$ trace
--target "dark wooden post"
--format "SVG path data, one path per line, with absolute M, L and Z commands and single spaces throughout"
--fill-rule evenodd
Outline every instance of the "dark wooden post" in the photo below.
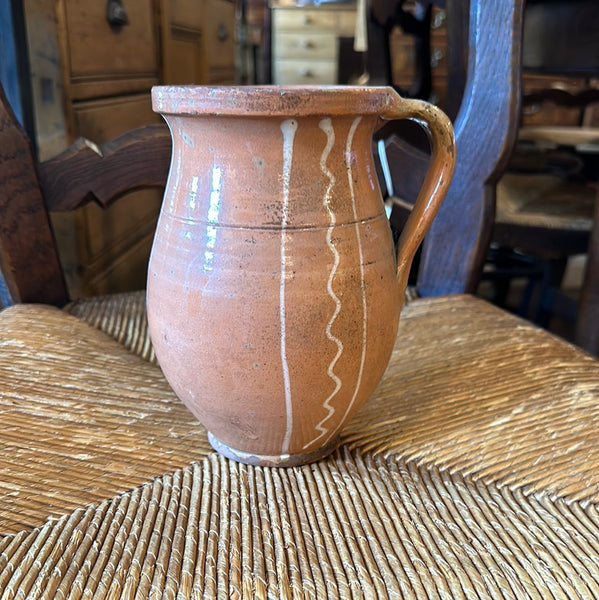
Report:
M 2 280 L 2 303 L 7 304 L 36 301 L 57 305 L 65 304 L 68 297 L 51 226 L 36 173 L 36 166 L 29 139 L 18 123 L 0 86 L 0 276 Z
M 494 221 L 495 185 L 504 170 L 517 135 L 520 95 L 520 78 L 523 0 L 470 0 L 469 45 L 467 75 L 463 99 L 455 123 L 457 150 L 457 166 L 452 185 L 437 217 L 425 239 L 417 286 L 420 295 L 428 296 L 475 291 L 484 262 Z M 454 11 L 458 9 L 460 0 L 447 0 L 446 6 L 449 27 Z

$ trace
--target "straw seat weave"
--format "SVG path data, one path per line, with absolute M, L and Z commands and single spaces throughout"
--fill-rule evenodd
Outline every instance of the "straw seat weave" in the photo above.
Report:
M 122 345 L 86 323 L 55 308 L 35 305 L 16 305 L 0 313 L 0 535 L 39 525 L 48 517 L 57 517 L 86 504 L 98 501 L 127 490 L 169 470 L 179 468 L 211 452 L 204 429 L 175 396 L 157 367 L 127 351 Z
M 134 292 L 102 295 L 78 299 L 68 304 L 64 309 L 69 313 L 103 331 L 124 345 L 127 349 L 143 358 L 152 362 L 156 361 L 148 330 L 146 311 L 146 296 L 144 290 Z
M 0 586 L 6 598 L 17 597 L 17 592 L 43 598 L 348 598 L 599 598 L 599 525 L 595 506 L 524 495 L 520 489 L 501 488 L 395 458 L 374 457 L 342 448 L 329 458 L 312 465 L 289 469 L 251 468 L 214 455 L 93 507 L 82 508 L 59 520 L 0 542 Z
M 415 300 L 404 308 L 396 348 L 382 383 L 343 433 L 340 447 L 326 459 L 293 470 L 240 466 L 210 451 L 204 432 L 170 391 L 156 366 L 127 351 L 123 345 L 69 314 L 44 307 L 20 306 L 0 313 L 0 526 L 0 598 L 599 598 L 599 364 L 590 356 L 536 328 L 469 296 Z

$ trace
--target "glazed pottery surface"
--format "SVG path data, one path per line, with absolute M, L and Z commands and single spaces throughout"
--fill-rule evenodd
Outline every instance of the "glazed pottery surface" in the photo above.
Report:
M 371 394 L 386 368 L 394 343 L 411 260 L 449 185 L 454 165 L 453 131 L 447 118 L 437 108 L 420 101 L 404 100 L 389 88 L 264 86 L 260 87 L 155 87 L 152 92 L 154 110 L 164 115 L 174 140 L 171 167 L 149 265 L 147 299 L 150 332 L 158 361 L 174 391 L 208 430 L 212 445 L 226 456 L 252 464 L 293 465 L 311 461 L 331 451 L 344 424 Z M 408 118 L 420 121 L 432 136 L 432 164 L 396 254 L 378 184 L 371 150 L 373 133 L 386 119 Z

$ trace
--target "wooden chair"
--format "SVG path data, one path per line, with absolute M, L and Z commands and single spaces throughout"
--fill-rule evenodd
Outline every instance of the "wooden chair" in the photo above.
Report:
M 599 180 L 597 173 L 599 90 L 593 80 L 599 73 L 599 48 L 596 33 L 599 22 L 594 1 L 583 0 L 569 3 L 547 3 L 534 0 L 528 3 L 524 28 L 523 75 L 525 82 L 517 148 L 499 185 L 489 276 L 495 282 L 498 304 L 503 306 L 512 280 L 518 278 L 528 280 L 518 309 L 519 313 L 544 326 L 549 326 L 554 316 L 573 325 L 578 316 L 578 300 L 561 289 L 563 276 L 570 257 L 587 252 L 593 226 L 596 191 Z M 594 324 L 578 325 L 579 331 Z M 576 335 L 577 342 L 583 343 L 582 337 Z
M 416 299 L 405 306 L 395 350 L 379 388 L 343 432 L 340 447 L 329 457 L 308 466 L 286 469 L 251 467 L 229 461 L 211 452 L 205 432 L 172 393 L 157 367 L 63 310 L 44 304 L 17 304 L 0 312 L 0 584 L 3 597 L 180 597 L 426 598 L 431 597 L 596 597 L 599 593 L 598 540 L 599 473 L 598 413 L 599 363 L 579 350 L 471 295 L 458 294 Z M 510 65 L 517 66 L 521 2 L 476 0 L 470 6 L 472 42 L 478 52 L 471 65 L 463 116 L 458 122 L 458 145 L 467 149 L 468 117 L 476 121 L 479 92 L 486 97 L 485 65 L 493 65 L 504 109 L 517 102 Z M 465 274 L 477 253 L 466 244 L 480 236 L 460 229 L 462 214 L 476 223 L 485 209 L 460 206 L 456 192 L 448 206 L 458 211 L 453 221 L 440 220 L 446 231 L 460 234 L 440 247 L 439 261 L 453 266 L 446 288 L 467 285 Z M 492 197 L 492 179 L 498 167 L 470 152 L 454 183 L 464 202 L 485 205 Z M 510 139 L 504 131 L 488 143 L 501 154 Z M 2 228 L 3 237 L 21 225 L 18 218 Z M 458 262 L 461 241 L 465 266 Z
M 599 89 L 590 88 L 575 94 L 552 88 L 534 91 L 524 96 L 523 106 L 550 104 L 578 110 L 580 118 L 574 126 L 525 126 L 519 129 L 519 145 L 499 186 L 497 209 L 492 241 L 504 258 L 503 268 L 493 273 L 496 282 L 505 283 L 503 290 L 504 301 L 511 278 L 526 276 L 526 271 L 516 267 L 514 275 L 509 266 L 526 261 L 531 265 L 528 275 L 529 282 L 519 310 L 524 316 L 546 327 L 553 316 L 557 316 L 572 322 L 576 322 L 578 302 L 562 292 L 561 286 L 569 257 L 587 252 L 593 227 L 596 190 L 599 180 L 584 163 L 593 161 L 591 146 L 599 144 L 599 127 L 584 126 L 583 115 L 595 106 L 599 106 Z M 588 148 L 586 153 L 579 153 L 578 147 Z M 595 156 L 599 156 L 599 150 L 595 150 Z
M 74 210 L 89 202 L 95 202 L 105 208 L 127 193 L 140 188 L 164 187 L 170 159 L 170 136 L 165 125 L 149 126 L 128 132 L 116 139 L 99 147 L 88 140 L 80 139 L 60 155 L 40 164 L 35 163 L 30 142 L 17 121 L 0 87 L 0 308 L 17 303 L 36 303 L 60 306 L 107 330 L 130 347 L 138 347 L 150 357 L 151 350 L 145 340 L 144 293 L 85 298 L 69 298 L 58 251 L 48 213 Z
M 424 242 L 417 276 L 413 281 L 416 292 L 422 297 L 476 291 L 485 261 L 493 225 L 496 185 L 504 171 L 516 138 L 520 96 L 520 63 L 522 16 L 523 7 L 521 2 L 494 3 L 475 12 L 476 2 L 445 2 L 448 37 L 448 94 L 446 111 L 454 121 L 458 160 L 453 182 L 436 219 Z M 428 159 L 425 140 L 416 138 L 412 144 L 398 138 L 394 127 L 381 131 L 381 142 L 386 150 L 382 154 L 392 205 L 391 223 L 397 230 L 401 228 L 421 183 Z
M 532 89 L 519 100 L 486 97 L 482 110 L 466 113 L 461 105 L 467 71 L 463 40 L 467 33 L 464 3 L 455 2 L 446 4 L 449 42 L 449 93 L 445 109 L 455 120 L 459 155 L 466 158 L 457 167 L 472 170 L 476 159 L 475 173 L 484 173 L 489 178 L 481 184 L 457 174 L 455 179 L 468 181 L 469 189 L 452 189 L 438 218 L 424 245 L 424 258 L 418 274 L 412 277 L 413 289 L 423 295 L 462 291 L 475 292 L 481 279 L 492 280 L 495 291 L 494 302 L 504 307 L 510 280 L 524 277 L 529 281 L 519 313 L 546 327 L 551 312 L 575 318 L 577 303 L 559 291 L 568 255 L 587 252 L 593 220 L 594 191 L 592 186 L 564 181 L 563 175 L 531 173 L 543 160 L 555 169 L 557 156 L 573 161 L 562 149 L 532 153 L 520 147 L 513 153 L 515 138 L 529 146 L 535 141 L 557 145 L 589 144 L 597 139 L 597 129 L 579 122 L 573 127 L 520 126 L 520 112 L 545 101 L 579 111 L 590 108 L 599 96 L 597 89 L 588 89 L 574 95 L 560 89 L 542 90 Z M 416 138 L 416 144 L 408 144 L 396 136 L 396 125 L 382 132 L 383 160 L 393 207 L 391 221 L 396 230 L 402 228 L 422 178 L 426 140 Z M 465 195 L 470 197 L 467 207 L 478 206 L 481 213 L 464 214 L 463 230 L 465 249 L 455 265 L 451 266 L 452 241 L 447 247 L 446 262 L 438 263 L 443 245 L 454 239 L 462 224 L 451 217 L 447 206 L 454 202 L 461 206 Z M 483 119 L 494 129 L 494 138 L 505 142 L 503 148 L 480 148 L 462 127 L 480 128 Z M 515 62 L 511 71 L 513 78 L 512 91 L 520 93 L 520 62 Z M 581 333 L 594 327 L 589 321 L 578 323 L 576 341 L 582 345 L 588 336 Z M 487 79 L 474 84 L 496 89 L 495 76 L 501 77 L 501 68 L 498 73 L 486 72 Z M 582 62 L 587 76 L 593 60 L 583 49 Z M 559 53 L 559 61 L 567 55 L 570 66 L 577 55 L 571 50 Z M 556 14 L 578 8 L 553 4 Z M 480 40 L 473 40 L 472 50 L 484 53 Z M 472 199 L 484 189 L 485 201 L 481 204 Z M 548 211 L 543 209 L 543 202 L 551 204 Z M 557 205 L 562 206 L 562 214 L 556 214 Z M 527 173 L 514 173 L 518 166 Z M 446 235 L 437 237 L 435 231 L 443 231 Z M 587 277 L 592 277 L 593 271 L 587 269 Z M 589 310 L 583 309 L 581 315 L 590 314 Z M 517 196 L 524 198 L 525 202 L 517 201 Z M 501 122 L 504 115 L 508 124 Z
M 20 302 L 33 302 L 63 306 L 69 299 L 48 214 L 54 211 L 71 211 L 93 200 L 104 208 L 128 192 L 145 187 L 164 187 L 170 156 L 170 138 L 165 126 L 150 126 L 127 133 L 115 140 L 99 147 L 82 138 L 57 157 L 40 164 L 35 163 L 30 142 L 18 123 L 0 87 L 0 149 L 2 165 L 0 181 L 0 260 L 2 303 L 8 305 Z

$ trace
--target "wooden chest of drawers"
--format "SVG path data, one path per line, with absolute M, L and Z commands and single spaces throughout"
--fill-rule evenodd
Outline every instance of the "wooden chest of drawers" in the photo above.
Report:
M 337 84 L 338 62 L 338 37 L 354 37 L 356 13 L 354 5 L 331 4 L 324 7 L 303 8 L 273 5 L 272 10 L 273 62 L 273 82 L 277 84 Z

